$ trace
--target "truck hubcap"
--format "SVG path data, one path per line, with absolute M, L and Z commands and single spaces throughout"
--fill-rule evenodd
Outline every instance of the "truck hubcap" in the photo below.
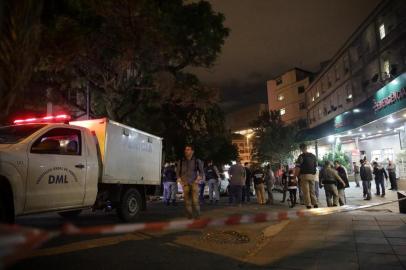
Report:
M 138 204 L 136 198 L 134 197 L 130 197 L 132 198 L 129 198 L 128 204 L 128 208 L 130 213 L 136 213 L 138 208 Z

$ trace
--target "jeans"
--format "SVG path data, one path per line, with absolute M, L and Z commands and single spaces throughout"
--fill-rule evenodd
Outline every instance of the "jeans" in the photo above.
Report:
M 377 195 L 380 195 L 381 194 L 380 189 L 381 186 L 382 190 L 382 195 L 385 195 L 385 184 L 384 179 L 380 180 L 375 180 L 376 188 Z
M 364 197 L 367 199 L 371 199 L 371 181 L 362 181 L 363 191 Z
M 345 189 L 346 188 L 340 188 L 339 190 L 338 188 L 338 193 L 340 207 L 341 206 L 346 204 Z
M 261 204 L 261 205 L 266 203 L 265 194 L 264 184 L 262 182 L 261 184 L 255 185 L 255 190 L 258 203 Z
M 170 201 L 175 202 L 176 198 L 176 194 L 177 184 L 176 182 L 165 182 L 164 185 L 164 198 L 165 202 L 169 202 Z
M 209 197 L 210 201 L 216 200 L 214 201 L 219 201 L 220 197 L 219 190 L 219 181 L 216 179 L 211 179 L 208 181 L 209 191 Z
M 297 190 L 296 188 L 294 189 L 288 189 L 289 191 L 290 199 L 291 207 L 294 207 L 296 205 L 297 199 Z
M 198 184 L 199 188 L 199 198 L 200 202 L 204 202 L 204 194 L 205 186 L 205 182 L 200 183 Z
M 199 187 L 197 183 L 189 184 L 190 183 L 186 184 L 183 184 L 184 199 L 187 217 L 190 218 L 198 218 L 200 215 L 199 194 L 198 196 L 199 191 Z
M 231 203 L 238 204 L 236 205 L 241 205 L 242 195 L 242 190 L 243 186 L 239 185 L 230 185 L 229 188 L 230 193 L 231 197 Z
M 314 187 L 315 193 L 315 195 L 318 201 L 319 198 L 319 181 L 315 181 L 315 185 Z
M 337 206 L 338 206 L 339 202 L 339 197 L 337 187 L 335 184 L 324 184 L 325 193 L 327 205 L 328 207 Z
M 391 185 L 391 189 L 396 190 L 398 189 L 397 184 L 396 177 L 396 173 L 394 172 L 389 172 L 389 177 Z
M 268 204 L 273 204 L 273 192 L 272 194 L 273 185 L 272 181 L 268 181 L 264 184 L 266 184 L 267 190 L 266 192 L 268 197 Z
M 250 202 L 250 194 L 251 190 L 250 189 L 250 185 L 245 185 L 244 187 L 243 185 L 242 194 L 242 200 L 243 202 L 247 201 L 245 202 Z
M 315 184 L 314 175 L 307 174 L 299 176 L 301 177 L 300 186 L 301 184 L 301 189 L 303 193 L 304 201 L 305 206 L 309 206 L 313 205 L 313 206 L 317 205 L 317 199 L 315 193 Z
M 360 185 L 359 183 L 360 181 L 360 175 L 361 174 L 358 173 L 354 174 L 354 179 L 357 187 L 361 186 Z

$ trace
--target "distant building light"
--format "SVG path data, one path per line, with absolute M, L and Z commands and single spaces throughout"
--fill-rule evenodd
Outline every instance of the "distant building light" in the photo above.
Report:
M 281 109 L 280 110 L 280 115 L 285 115 L 286 114 L 286 110 L 287 109 L 283 108 Z
M 277 98 L 278 101 L 280 101 L 284 100 L 284 95 L 283 94 L 279 94 Z
M 328 142 L 333 143 L 335 140 L 335 136 L 334 135 L 330 135 L 329 137 L 328 135 Z
M 320 92 L 317 92 L 316 94 L 316 98 L 318 98 L 320 96 Z
M 385 38 L 386 35 L 385 26 L 386 25 L 382 24 L 379 26 L 379 30 L 380 38 L 381 40 Z
M 347 97 L 348 99 L 352 99 L 353 97 L 352 93 L 351 95 L 350 93 Z
M 360 109 L 354 109 L 353 112 L 355 113 L 359 113 L 360 111 Z
M 364 130 L 361 128 L 360 127 L 359 132 L 362 132 Z

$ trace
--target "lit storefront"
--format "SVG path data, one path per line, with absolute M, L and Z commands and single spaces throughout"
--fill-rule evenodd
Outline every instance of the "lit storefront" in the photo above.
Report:
M 406 177 L 406 135 L 405 131 L 406 125 L 406 72 L 396 78 L 380 89 L 372 96 L 357 106 L 316 127 L 304 131 L 299 134 L 300 141 L 310 141 L 314 142 L 313 151 L 317 153 L 320 158 L 331 150 L 334 145 L 340 144 L 344 152 L 350 157 L 352 161 L 359 161 L 359 159 L 365 157 L 371 161 L 376 161 L 385 164 L 388 159 L 396 162 L 398 166 L 398 172 L 402 177 Z

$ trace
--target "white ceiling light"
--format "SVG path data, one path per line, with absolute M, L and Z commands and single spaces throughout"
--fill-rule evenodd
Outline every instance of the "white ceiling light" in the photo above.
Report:
M 391 115 L 387 120 L 388 123 L 394 123 L 396 121 Z
M 352 131 L 348 131 L 348 135 L 351 135 L 352 133 Z
M 335 137 L 333 135 L 329 135 L 331 136 L 328 136 L 328 142 L 332 143 L 333 141 L 334 143 Z
M 354 109 L 353 112 L 355 113 L 359 113 L 360 111 L 360 109 Z
M 359 128 L 359 132 L 362 132 L 364 130 L 361 128 Z

